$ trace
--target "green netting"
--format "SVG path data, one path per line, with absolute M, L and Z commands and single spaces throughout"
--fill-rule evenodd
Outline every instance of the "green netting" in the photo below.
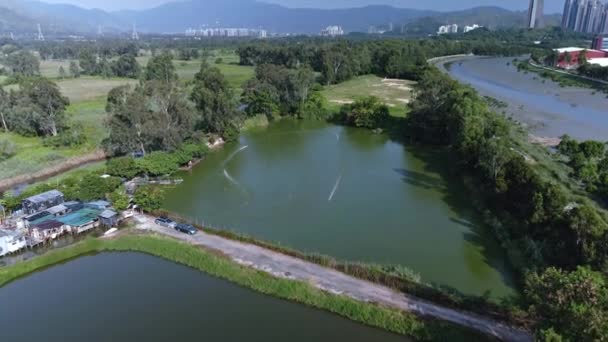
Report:
M 90 208 L 85 208 L 78 211 L 69 214 L 63 217 L 57 218 L 57 220 L 67 225 L 75 227 L 81 226 L 85 224 L 89 223 L 95 220 L 101 212 L 101 210 L 94 209 Z

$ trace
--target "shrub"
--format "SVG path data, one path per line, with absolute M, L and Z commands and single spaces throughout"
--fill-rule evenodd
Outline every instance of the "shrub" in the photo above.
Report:
M 145 211 L 149 212 L 160 209 L 164 200 L 164 191 L 159 187 L 150 185 L 146 185 L 138 188 L 135 193 L 134 198 L 135 202 Z
M 163 152 L 154 152 L 147 155 L 143 158 L 137 160 L 136 163 L 140 170 L 148 175 L 153 176 L 157 176 L 168 175 L 173 173 L 177 171 L 179 164 L 175 155 L 169 153 Z
M 0 140 L 0 160 L 4 160 L 9 158 L 15 155 L 16 153 L 17 148 L 15 144 L 7 140 Z
M 106 165 L 107 173 L 113 176 L 129 179 L 131 179 L 138 175 L 141 171 L 138 165 L 134 159 L 130 157 L 122 157 L 120 158 L 115 158 L 108 161 Z

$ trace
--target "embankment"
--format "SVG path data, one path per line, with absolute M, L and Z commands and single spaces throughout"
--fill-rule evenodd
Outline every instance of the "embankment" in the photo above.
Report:
M 0 193 L 10 189 L 20 184 L 37 182 L 74 169 L 89 163 L 97 162 L 106 159 L 106 153 L 102 150 L 97 150 L 88 154 L 77 157 L 71 158 L 62 163 L 31 174 L 26 174 L 2 180 L 0 180 Z
M 483 336 L 449 323 L 432 320 L 421 320 L 414 315 L 400 310 L 379 305 L 324 291 L 308 283 L 274 276 L 266 272 L 247 267 L 234 262 L 222 254 L 171 239 L 156 236 L 123 234 L 111 239 L 89 239 L 83 242 L 10 267 L 0 268 L 0 286 L 39 270 L 85 255 L 106 252 L 140 252 L 164 258 L 168 260 L 194 268 L 214 276 L 228 280 L 245 287 L 272 296 L 301 303 L 309 306 L 328 311 L 361 323 L 396 333 L 410 336 L 423 341 L 475 341 L 487 339 Z

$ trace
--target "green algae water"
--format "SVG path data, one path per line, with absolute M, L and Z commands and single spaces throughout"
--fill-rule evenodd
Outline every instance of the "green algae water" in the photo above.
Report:
M 503 253 L 489 230 L 477 222 L 467 193 L 456 179 L 450 179 L 450 166 L 443 153 L 411 148 L 390 140 L 387 136 L 374 134 L 366 130 L 330 125 L 318 122 L 285 120 L 272 124 L 268 127 L 243 134 L 239 141 L 212 153 L 191 172 L 183 175 L 184 183 L 168 192 L 165 208 L 210 226 L 231 230 L 305 251 L 322 253 L 345 260 L 404 265 L 419 273 L 425 281 L 453 287 L 465 293 L 479 295 L 489 292 L 495 297 L 513 294 L 512 281 Z
M 393 342 L 410 340 L 406 338 L 359 324 L 326 312 L 260 294 L 208 276 L 201 272 L 148 255 L 132 253 L 107 253 L 78 259 L 33 274 L 0 288 L 0 322 L 1 340 L 14 342 L 45 341 L 51 342 L 110 341 L 122 342 L 139 341 L 235 341 L 292 341 L 296 342 L 313 341 Z

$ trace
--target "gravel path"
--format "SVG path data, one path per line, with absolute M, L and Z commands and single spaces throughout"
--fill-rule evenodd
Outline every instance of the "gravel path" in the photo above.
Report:
M 180 233 L 172 229 L 156 225 L 153 217 L 139 215 L 135 217 L 137 229 L 150 231 L 185 241 L 195 245 L 219 251 L 231 258 L 237 263 L 266 272 L 278 277 L 306 282 L 330 293 L 348 296 L 357 300 L 376 303 L 416 314 L 450 322 L 473 329 L 506 341 L 532 341 L 532 337 L 528 332 L 514 328 L 499 322 L 470 313 L 453 310 L 412 297 L 403 294 L 390 288 L 349 276 L 343 273 L 259 247 L 200 232 L 193 236 Z

